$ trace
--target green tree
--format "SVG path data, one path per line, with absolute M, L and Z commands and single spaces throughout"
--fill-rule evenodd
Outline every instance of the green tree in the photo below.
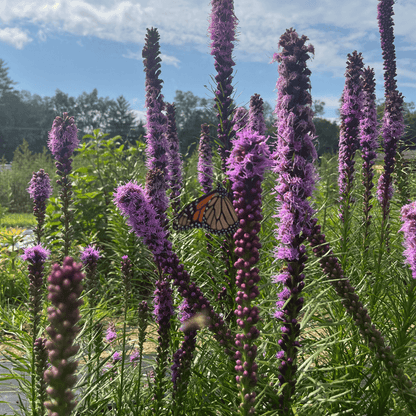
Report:
M 189 91 L 185 93 L 177 89 L 174 101 L 176 111 L 175 116 L 181 153 L 185 154 L 189 147 L 190 153 L 198 146 L 201 129 L 201 124 L 206 123 L 210 124 L 210 133 L 213 138 L 217 138 L 217 124 L 216 111 L 214 108 L 214 99 L 199 98 Z
M 105 131 L 111 136 L 121 135 L 123 141 L 128 141 L 131 145 L 135 144 L 136 140 L 139 140 L 140 136 L 144 136 L 146 132 L 142 121 L 136 122 L 134 115 L 127 100 L 121 94 L 110 107 L 108 123 Z

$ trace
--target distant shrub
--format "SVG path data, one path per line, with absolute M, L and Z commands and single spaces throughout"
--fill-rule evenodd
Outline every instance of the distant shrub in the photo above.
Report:
M 13 160 L 11 170 L 2 170 L 0 173 L 0 182 L 2 185 L 0 188 L 0 204 L 7 208 L 10 213 L 30 213 L 32 210 L 32 202 L 26 189 L 32 176 L 33 172 L 37 171 L 42 168 L 48 173 L 53 185 L 55 182 L 55 167 L 51 157 L 47 152 L 47 148 L 43 148 L 42 153 L 32 153 L 29 149 L 29 145 L 25 139 L 22 144 L 15 151 Z M 54 195 L 57 195 L 57 191 L 54 188 Z

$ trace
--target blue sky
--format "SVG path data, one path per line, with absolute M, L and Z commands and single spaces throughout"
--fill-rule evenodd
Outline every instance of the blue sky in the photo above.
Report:
M 2 0 L 0 6 L 0 56 L 9 68 L 9 76 L 18 83 L 15 88 L 43 96 L 53 96 L 57 88 L 75 98 L 85 91 L 89 93 L 96 87 L 100 97 L 116 98 L 122 94 L 128 100 L 137 117 L 144 119 L 145 79 L 141 54 L 147 27 L 158 27 L 160 37 L 163 87 L 162 92 L 167 102 L 173 102 L 176 90 L 189 91 L 200 97 L 213 98 L 211 76 L 215 76 L 214 61 L 210 54 L 209 19 L 211 8 L 209 0 L 128 0 L 124 1 L 94 0 L 49 1 L 41 0 Z M 364 64 L 375 69 L 377 98 L 383 98 L 383 65 L 377 21 L 377 0 L 351 0 L 343 2 L 336 0 L 307 0 L 287 1 L 265 0 L 235 0 L 235 13 L 238 19 L 237 40 L 234 50 L 234 92 L 237 105 L 247 105 L 252 94 L 257 93 L 274 108 L 276 99 L 277 63 L 269 64 L 277 48 L 278 40 L 287 28 L 294 27 L 300 35 L 306 35 L 315 49 L 315 57 L 308 63 L 312 73 L 312 97 L 326 102 L 325 117 L 334 121 L 343 87 L 347 55 L 355 50 L 363 53 Z M 404 94 L 406 102 L 416 102 L 416 32 L 414 28 L 416 0 L 398 0 L 394 6 L 398 89 Z

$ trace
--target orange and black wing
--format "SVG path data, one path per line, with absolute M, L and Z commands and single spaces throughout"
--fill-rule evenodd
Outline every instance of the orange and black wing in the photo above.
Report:
M 218 185 L 218 188 L 194 201 L 185 207 L 173 221 L 173 229 L 180 231 L 196 228 L 203 228 L 212 233 L 217 234 L 229 234 L 237 229 L 238 222 L 238 218 L 231 201 L 224 188 Z

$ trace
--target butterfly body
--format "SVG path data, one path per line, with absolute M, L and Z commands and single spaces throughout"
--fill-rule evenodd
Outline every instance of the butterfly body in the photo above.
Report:
M 238 224 L 238 218 L 233 206 L 232 202 L 225 189 L 219 184 L 216 189 L 204 195 L 186 206 L 173 221 L 173 230 L 183 231 L 195 228 L 203 228 L 212 233 L 220 235 L 233 233 L 237 228 Z

